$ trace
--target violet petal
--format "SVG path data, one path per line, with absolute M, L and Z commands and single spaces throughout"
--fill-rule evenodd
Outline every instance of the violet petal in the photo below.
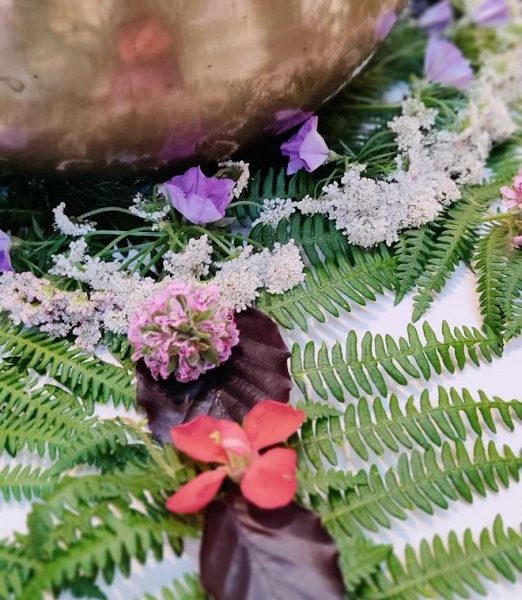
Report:
M 4 232 L 0 229 L 0 274 L 3 273 L 13 271 L 10 255 L 11 242 L 11 238 Z
M 508 24 L 510 17 L 510 9 L 506 1 L 507 0 L 485 0 L 471 12 L 471 20 L 476 24 L 483 27 L 498 27 Z
M 428 44 L 425 60 L 425 75 L 428 80 L 452 87 L 464 90 L 468 89 L 471 85 L 473 81 L 473 71 L 470 63 L 464 56 L 459 48 L 453 43 L 438 37 L 432 37 Z
M 192 167 L 182 175 L 174 177 L 162 185 L 161 189 L 174 207 L 189 221 L 195 224 L 202 225 L 216 221 L 224 217 L 226 209 L 232 200 L 232 191 L 235 184 L 233 180 L 226 178 L 207 177 L 199 167 Z
M 440 33 L 448 27 L 452 21 L 454 16 L 452 4 L 451 4 L 450 0 L 442 0 L 426 10 L 421 16 L 418 21 L 419 26 L 430 34 Z
M 283 155 L 289 158 L 289 162 L 286 173 L 290 175 L 303 168 L 309 172 L 311 172 L 316 169 L 326 161 L 328 157 L 329 151 L 325 141 L 317 131 L 318 117 L 313 115 L 305 122 L 295 135 L 286 142 L 281 145 L 281 150 Z

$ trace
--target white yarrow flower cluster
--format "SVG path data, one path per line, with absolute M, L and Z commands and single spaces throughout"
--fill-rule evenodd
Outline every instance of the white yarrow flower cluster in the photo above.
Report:
M 54 226 L 56 230 L 70 237 L 80 237 L 94 231 L 95 224 L 89 221 L 79 222 L 75 222 L 65 214 L 66 204 L 63 202 L 53 209 L 54 219 Z
M 163 257 L 163 266 L 166 272 L 176 278 L 181 279 L 189 280 L 194 278 L 198 279 L 203 276 L 208 276 L 212 258 L 213 249 L 206 234 L 201 237 L 190 240 L 186 248 L 180 253 L 175 253 L 171 251 L 165 253 Z
M 128 319 L 135 310 L 153 290 L 155 283 L 151 278 L 142 278 L 136 273 L 131 274 L 122 268 L 122 264 L 118 261 L 106 262 L 97 257 L 93 258 L 86 253 L 87 247 L 84 240 L 80 240 L 71 244 L 69 253 L 53 256 L 54 266 L 49 270 L 50 274 L 56 275 L 73 279 L 86 285 L 90 289 L 89 298 L 94 301 L 103 305 L 103 314 L 100 320 L 107 331 L 118 334 L 125 334 L 127 330 Z
M 0 276 L 0 311 L 8 312 L 11 320 L 16 324 L 22 324 L 28 327 L 37 327 L 42 331 L 54 337 L 64 337 L 71 334 L 77 337 L 78 345 L 87 350 L 92 351 L 101 338 L 100 323 L 103 307 L 99 299 L 91 299 L 82 291 L 63 291 L 56 288 L 46 279 L 41 279 L 28 272 L 18 274 L 10 272 Z
M 404 100 L 402 115 L 392 120 L 389 125 L 395 135 L 399 150 L 396 170 L 384 180 L 375 180 L 363 176 L 365 165 L 351 165 L 340 181 L 325 186 L 319 199 L 313 200 L 308 197 L 292 205 L 304 214 L 320 213 L 335 221 L 337 228 L 345 233 L 351 243 L 365 247 L 371 247 L 383 241 L 390 244 L 397 240 L 399 231 L 420 226 L 434 219 L 444 207 L 461 198 L 460 186 L 482 183 L 487 176 L 487 161 L 493 145 L 509 138 L 516 129 L 509 105 L 522 96 L 522 71 L 519 66 L 522 59 L 522 48 L 505 53 L 501 61 L 496 57 L 490 57 L 472 89 L 469 104 L 458 116 L 454 130 L 437 130 L 433 128 L 437 113 L 412 97 Z M 277 222 L 277 209 L 262 216 L 265 222 Z
M 266 224 L 275 229 L 281 221 L 289 218 L 296 210 L 296 203 L 291 199 L 272 198 L 274 199 L 265 199 L 260 213 L 258 217 L 252 224 L 253 227 L 259 224 Z
M 50 274 L 78 281 L 86 291 L 64 291 L 57 288 L 48 280 L 38 278 L 31 273 L 7 273 L 0 276 L 0 312 L 7 312 L 13 322 L 29 327 L 36 327 L 54 337 L 74 336 L 76 346 L 91 353 L 106 333 L 126 335 L 130 318 L 144 301 L 174 280 L 192 281 L 196 278 L 208 275 L 211 264 L 212 247 L 206 235 L 190 241 L 184 252 L 169 257 L 171 276 L 156 282 L 151 278 L 128 272 L 118 260 L 107 262 L 87 254 L 87 244 L 83 238 L 72 242 L 67 253 L 56 255 Z M 220 287 L 224 305 L 237 310 L 242 310 L 254 302 L 262 287 L 273 293 L 283 293 L 302 282 L 304 266 L 297 246 L 292 242 L 285 245 L 276 244 L 274 249 L 255 253 L 250 246 L 245 247 L 237 257 L 221 265 L 216 277 L 209 282 Z
M 265 288 L 269 293 L 280 294 L 286 292 L 304 281 L 304 265 L 298 248 L 292 240 L 286 245 L 276 244 L 273 250 L 265 249 L 261 252 L 254 254 L 252 246 L 246 246 L 238 257 L 224 263 L 212 282 L 219 286 L 223 303 L 237 311 L 243 310 L 254 302 L 258 296 L 260 289 Z

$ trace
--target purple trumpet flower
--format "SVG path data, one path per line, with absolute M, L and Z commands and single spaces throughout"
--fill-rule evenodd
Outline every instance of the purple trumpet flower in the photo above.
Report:
M 471 20 L 477 25 L 484 27 L 498 27 L 506 25 L 509 21 L 510 17 L 510 10 L 509 6 L 505 0 L 485 0 L 475 8 L 471 13 Z
M 11 238 L 4 232 L 0 229 L 0 274 L 3 273 L 13 271 L 10 255 L 11 242 Z
M 419 26 L 423 29 L 430 35 L 442 33 L 450 24 L 453 20 L 454 16 L 453 7 L 450 0 L 442 0 L 426 10 L 421 16 L 418 21 Z
M 326 162 L 330 154 L 329 149 L 324 139 L 317 131 L 318 117 L 313 115 L 304 123 L 295 135 L 291 137 L 288 141 L 282 144 L 281 148 L 283 155 L 289 158 L 289 163 L 287 169 L 287 174 L 290 175 L 303 168 L 310 173 Z
M 425 60 L 425 77 L 430 81 L 439 83 L 447 86 L 465 90 L 469 88 L 473 81 L 473 71 L 470 63 L 464 56 L 459 48 L 453 43 L 438 37 L 432 37 L 428 44 Z
M 235 183 L 232 179 L 212 177 L 206 177 L 199 166 L 190 168 L 182 175 L 176 176 L 161 185 L 161 189 L 175 209 L 179 211 L 187 220 L 195 224 L 202 225 L 214 222 L 224 217 L 226 209 L 232 200 L 232 193 Z

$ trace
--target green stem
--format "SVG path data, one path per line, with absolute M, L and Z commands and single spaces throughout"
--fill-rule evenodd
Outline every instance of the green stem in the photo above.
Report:
M 509 220 L 513 220 L 516 218 L 516 214 L 512 212 L 508 212 L 504 213 L 500 213 L 495 215 L 488 216 L 481 219 L 481 222 L 491 222 Z
M 255 240 L 251 239 L 252 238 L 242 236 L 242 235 L 230 233 L 226 233 L 225 236 L 231 239 L 238 239 L 238 240 L 246 242 L 251 245 L 256 247 L 261 250 L 264 249 L 264 246 Z
M 245 200 L 241 201 L 237 201 L 230 204 L 228 208 L 235 208 L 241 206 L 251 206 L 259 209 L 261 206 L 260 204 L 252 201 L 248 201 Z
M 204 235 L 206 235 L 228 255 L 230 256 L 236 249 L 232 244 L 226 245 L 223 240 L 222 240 L 211 232 L 202 227 L 195 225 L 193 225 L 188 228 L 193 230 Z
M 95 255 L 95 257 L 100 257 L 108 252 L 112 249 L 121 241 L 128 237 L 136 235 L 139 237 L 144 237 L 141 233 L 141 227 L 140 229 L 121 232 L 120 234 Z M 144 234 L 146 233 L 148 237 L 149 232 L 143 232 Z M 163 237 L 164 234 L 159 234 Z M 158 237 L 157 235 L 153 237 Z
M 116 230 L 98 230 L 87 233 L 84 237 L 86 238 L 104 235 L 104 236 L 115 235 L 119 236 L 124 234 L 129 237 L 133 236 L 136 237 L 160 237 L 165 234 L 161 232 L 155 232 L 141 228 L 137 229 L 128 231 Z
M 89 211 L 79 216 L 78 219 L 83 219 L 94 216 L 98 214 L 106 213 L 111 212 L 117 212 L 125 214 L 135 216 L 127 209 L 116 207 L 104 207 L 93 210 Z

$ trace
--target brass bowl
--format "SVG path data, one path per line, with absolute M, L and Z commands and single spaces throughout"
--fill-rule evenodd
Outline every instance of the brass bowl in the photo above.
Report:
M 155 169 L 173 162 L 224 159 L 242 145 L 270 132 L 279 132 L 295 124 L 304 111 L 313 110 L 339 90 L 370 57 L 408 0 L 12 0 L 0 3 L 0 159 L 6 168 L 14 167 L 39 173 L 108 172 Z

